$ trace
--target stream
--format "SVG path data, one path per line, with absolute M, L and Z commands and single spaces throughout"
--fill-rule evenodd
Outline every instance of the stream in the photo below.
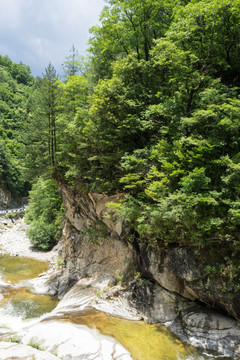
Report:
M 216 356 L 204 354 L 183 343 L 175 337 L 162 325 L 147 324 L 141 321 L 136 322 L 116 318 L 94 310 L 72 311 L 56 317 L 51 311 L 59 304 L 56 297 L 35 294 L 21 285 L 22 281 L 36 277 L 47 270 L 49 263 L 29 258 L 19 257 L 12 257 L 8 255 L 0 256 L 0 340 L 5 342 L 2 350 L 0 344 L 0 359 L 64 359 L 128 360 L 132 359 L 139 360 L 201 360 L 217 358 Z M 11 343 L 11 348 L 6 351 L 14 353 L 16 344 L 24 344 L 28 346 L 22 350 L 18 347 L 17 354 L 20 356 L 20 350 L 27 353 L 21 357 L 7 357 L 5 353 L 7 347 L 6 342 Z M 27 350 L 30 346 L 40 353 L 48 355 L 28 357 Z

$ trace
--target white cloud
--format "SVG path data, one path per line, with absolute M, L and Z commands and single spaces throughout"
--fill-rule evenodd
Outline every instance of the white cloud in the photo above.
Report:
M 27 65 L 31 66 L 32 70 L 35 75 L 41 75 L 41 74 L 50 61 L 56 68 L 58 72 L 61 71 L 61 65 L 65 58 L 69 53 L 72 43 L 82 54 L 85 50 L 87 41 L 89 36 L 88 29 L 97 23 L 100 12 L 104 5 L 104 0 L 0 0 L 0 54 L 9 56 L 14 61 L 21 61 Z

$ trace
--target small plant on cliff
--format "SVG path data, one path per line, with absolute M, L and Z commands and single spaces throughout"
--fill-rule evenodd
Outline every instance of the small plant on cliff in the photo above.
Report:
M 96 220 L 91 228 L 87 228 L 86 230 L 82 231 L 81 232 L 82 235 L 88 238 L 88 240 L 91 244 L 95 245 L 99 245 L 98 239 L 105 239 L 107 235 L 107 226 L 101 221 Z
M 27 233 L 34 247 L 43 250 L 49 250 L 54 246 L 61 235 L 61 222 L 63 215 L 62 203 L 61 198 L 57 190 L 57 186 L 53 180 L 40 177 L 30 192 L 29 204 L 26 213 L 25 221 L 31 225 Z

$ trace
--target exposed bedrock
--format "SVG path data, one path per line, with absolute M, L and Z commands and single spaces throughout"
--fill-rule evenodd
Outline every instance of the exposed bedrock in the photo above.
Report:
M 240 292 L 234 292 L 231 286 L 225 283 L 223 279 L 212 279 L 205 271 L 208 261 L 208 253 L 206 257 L 198 250 L 175 246 L 150 248 L 143 242 L 133 244 L 128 241 L 128 235 L 123 223 L 116 213 L 107 206 L 108 203 L 119 201 L 124 195 L 122 194 L 111 196 L 93 193 L 79 197 L 62 185 L 61 191 L 66 212 L 66 218 L 63 232 L 64 236 L 60 252 L 63 264 L 61 272 L 54 281 L 54 286 L 64 304 L 67 291 L 72 288 L 75 307 L 77 307 L 76 298 L 81 299 L 90 291 L 93 295 L 88 305 L 112 314 L 128 318 L 138 319 L 142 318 L 149 322 L 158 322 L 163 323 L 184 340 L 198 347 L 216 351 L 226 356 L 240 358 L 240 326 L 238 320 L 240 316 Z

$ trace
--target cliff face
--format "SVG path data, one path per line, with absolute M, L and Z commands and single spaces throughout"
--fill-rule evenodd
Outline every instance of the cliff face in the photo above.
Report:
M 4 209 L 7 208 L 7 207 L 11 200 L 11 194 L 6 190 L 0 187 L 0 209 Z
M 113 214 L 106 206 L 106 202 L 118 201 L 123 195 L 109 197 L 99 194 L 91 194 L 81 197 L 81 199 L 76 198 L 73 193 L 69 192 L 66 188 L 62 187 L 61 191 L 66 212 L 66 219 L 63 231 L 64 240 L 61 251 L 61 255 L 65 263 L 65 268 L 61 277 L 59 291 L 60 296 L 66 292 L 69 288 L 80 279 L 90 277 L 100 278 L 107 283 L 114 283 L 130 277 L 133 271 L 134 261 L 134 252 L 132 246 L 126 242 L 120 240 L 123 233 L 123 227 L 116 214 Z
M 206 269 L 211 268 L 212 262 L 212 256 L 215 257 L 216 263 L 219 258 L 221 249 L 215 249 L 215 254 L 211 255 L 207 252 L 180 247 L 175 247 L 165 248 L 157 247 L 153 249 L 147 249 L 146 245 L 140 243 L 139 251 L 139 255 L 142 272 L 156 281 L 160 285 L 166 289 L 177 293 L 185 298 L 193 300 L 197 300 L 207 305 L 212 309 L 223 310 L 226 314 L 239 320 L 240 318 L 240 291 L 235 289 L 235 285 L 226 281 L 226 278 L 220 276 L 209 274 Z
M 89 194 L 79 198 L 65 187 L 61 186 L 61 191 L 66 213 L 66 219 L 63 232 L 64 238 L 60 254 L 63 259 L 64 266 L 58 280 L 58 292 L 61 298 L 75 283 L 77 291 L 89 291 L 90 287 L 102 290 L 93 306 L 98 309 L 122 316 L 126 316 L 122 303 L 126 309 L 134 309 L 137 318 L 143 318 L 149 322 L 160 322 L 170 327 L 173 332 L 194 345 L 213 350 L 219 351 L 227 356 L 239 356 L 240 348 L 240 327 L 238 322 L 211 310 L 217 310 L 222 309 L 232 317 L 240 319 L 239 292 L 235 292 L 234 297 L 230 286 L 223 284 L 223 279 L 212 280 L 206 272 L 207 261 L 199 251 L 186 248 L 174 247 L 164 248 L 160 246 L 150 250 L 144 242 L 132 244 L 129 240 L 123 224 L 116 214 L 107 207 L 107 203 L 119 201 L 123 196 L 122 194 L 109 197 L 102 194 Z

